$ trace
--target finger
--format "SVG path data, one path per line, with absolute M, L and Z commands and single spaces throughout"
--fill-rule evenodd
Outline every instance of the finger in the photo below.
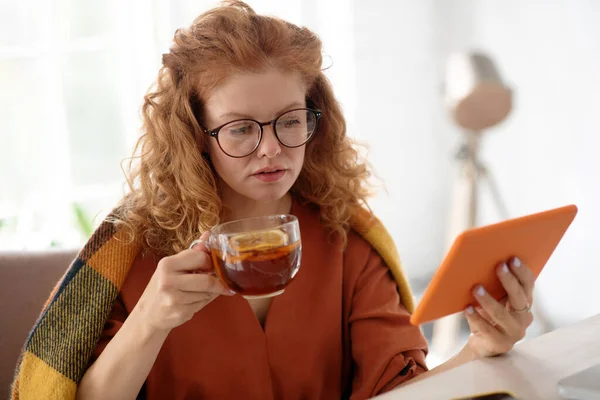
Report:
M 502 339 L 502 333 L 494 326 L 477 312 L 475 311 L 474 307 L 470 306 L 465 310 L 465 315 L 471 331 L 472 333 L 476 334 L 489 336 L 493 340 L 498 340 L 498 341 Z
M 524 263 L 517 257 L 513 257 L 509 262 L 509 265 L 512 271 L 523 287 L 528 301 L 530 305 L 533 303 L 533 293 L 535 282 L 535 276 L 532 270 Z
M 201 271 L 208 272 L 213 270 L 212 260 L 208 254 L 202 251 L 187 249 L 175 255 L 163 259 L 159 262 L 163 267 L 175 272 L 184 272 Z
M 207 298 L 207 299 L 183 305 L 178 305 L 177 309 L 172 311 L 172 317 L 178 320 L 188 321 L 200 310 L 205 307 L 209 304 L 216 299 L 217 295 L 213 298 Z
M 194 314 L 207 305 L 214 301 L 218 296 L 214 296 L 212 297 L 205 299 L 207 300 L 202 300 L 188 304 L 182 306 L 182 311 L 184 312 L 188 312 Z
M 207 292 L 178 291 L 173 296 L 172 302 L 179 305 L 186 305 L 203 302 L 205 303 L 219 296 L 218 294 Z
M 476 299 L 485 312 L 488 314 L 491 321 L 499 326 L 505 333 L 511 334 L 516 334 L 519 330 L 519 326 L 516 320 L 505 307 L 497 301 L 481 286 L 476 287 L 473 293 Z
M 174 285 L 178 290 L 186 292 L 193 292 L 200 293 L 204 292 L 227 295 L 234 295 L 235 293 L 223 285 L 223 283 L 217 278 L 211 275 L 205 274 L 182 274 L 173 278 Z
M 491 318 L 487 313 L 487 312 L 480 307 L 476 307 L 477 313 L 478 311 L 480 315 L 486 319 L 491 322 Z M 505 296 L 503 298 L 499 300 L 499 303 L 504 306 L 507 307 L 508 305 L 508 298 L 509 297 Z
M 473 333 L 469 339 L 469 343 L 479 356 L 493 356 L 507 352 L 513 345 L 511 341 L 501 332 L 497 328 L 493 326 L 474 310 L 473 306 L 469 306 L 465 311 L 466 318 L 472 333 Z
M 527 308 L 530 304 L 524 289 L 517 277 L 511 272 L 507 264 L 501 264 L 497 270 L 497 274 L 501 282 L 507 293 L 510 306 L 515 310 L 519 310 Z
M 478 306 L 476 307 L 475 308 L 476 312 L 487 321 L 491 323 L 490 324 L 494 325 L 495 323 L 486 311 L 482 308 Z

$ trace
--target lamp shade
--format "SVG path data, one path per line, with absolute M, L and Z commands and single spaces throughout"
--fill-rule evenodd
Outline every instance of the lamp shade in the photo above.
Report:
M 512 91 L 504 84 L 498 71 L 491 58 L 479 52 L 470 52 L 468 53 L 453 53 L 448 57 L 445 74 L 445 99 L 453 118 L 458 125 L 468 130 L 479 131 L 494 126 L 506 118 L 512 107 Z

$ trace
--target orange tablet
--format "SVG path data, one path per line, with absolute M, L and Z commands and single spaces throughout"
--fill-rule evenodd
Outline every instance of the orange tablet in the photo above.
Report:
M 534 272 L 536 279 L 552 254 L 576 215 L 578 210 L 574 204 L 562 207 L 501 222 L 495 224 L 469 229 L 457 236 L 445 258 L 432 279 L 410 320 L 414 326 L 437 319 L 441 317 L 463 311 L 469 305 L 478 304 L 471 292 L 476 285 L 482 284 L 491 295 L 498 300 L 507 295 L 496 273 L 498 265 L 514 256 L 518 257 Z

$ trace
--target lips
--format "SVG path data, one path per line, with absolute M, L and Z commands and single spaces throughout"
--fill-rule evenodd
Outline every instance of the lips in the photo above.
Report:
M 266 167 L 256 172 L 251 176 L 265 183 L 273 183 L 278 181 L 282 179 L 286 174 L 287 170 L 282 167 Z
M 275 166 L 273 167 L 266 167 L 259 170 L 254 173 L 253 175 L 267 174 L 281 172 L 285 171 L 285 167 Z

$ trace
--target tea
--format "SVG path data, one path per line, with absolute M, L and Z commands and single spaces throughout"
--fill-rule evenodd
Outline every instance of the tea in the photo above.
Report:
M 272 235 L 268 239 L 262 235 L 256 235 L 247 242 L 234 237 L 230 239 L 227 251 L 220 249 L 212 249 L 211 254 L 216 271 L 222 281 L 231 289 L 248 298 L 273 296 L 281 293 L 294 277 L 299 269 L 301 261 L 301 244 L 300 240 L 287 244 L 287 240 L 279 240 Z

